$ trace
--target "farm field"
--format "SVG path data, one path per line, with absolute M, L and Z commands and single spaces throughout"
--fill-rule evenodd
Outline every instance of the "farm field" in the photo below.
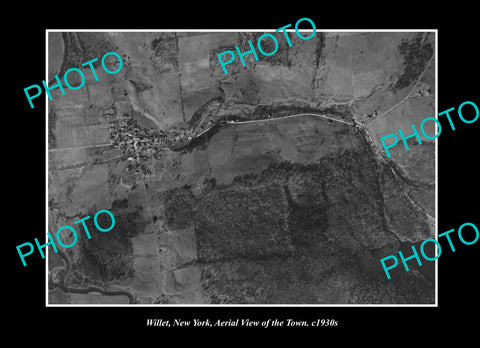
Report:
M 121 31 L 50 33 L 49 72 L 72 67 L 109 52 L 118 52 L 124 65 L 119 74 L 106 74 L 97 61 L 98 81 L 84 68 L 86 83 L 80 90 L 52 90 L 53 100 L 48 102 L 48 227 L 52 235 L 63 225 L 74 226 L 80 241 L 73 247 L 48 256 L 49 304 L 66 305 L 263 304 L 434 304 L 436 277 L 431 268 L 416 267 L 412 272 L 400 272 L 388 281 L 378 259 L 405 248 L 406 243 L 416 243 L 435 236 L 435 141 L 425 139 L 422 145 L 412 142 L 409 152 L 399 145 L 391 149 L 392 159 L 387 159 L 379 138 L 402 129 L 408 135 L 412 125 L 435 115 L 435 32 L 319 32 L 310 40 L 301 40 L 291 31 L 292 48 L 287 45 L 282 33 L 274 33 L 280 45 L 274 56 L 245 56 L 246 67 L 238 59 L 228 66 L 228 75 L 223 72 L 216 55 L 239 46 L 244 52 L 262 33 L 252 32 Z M 86 220 L 93 237 L 87 240 L 81 226 L 73 223 L 102 209 L 110 210 L 115 217 L 115 227 L 105 234 L 97 230 L 92 220 Z M 430 135 L 435 131 L 430 123 L 425 130 Z

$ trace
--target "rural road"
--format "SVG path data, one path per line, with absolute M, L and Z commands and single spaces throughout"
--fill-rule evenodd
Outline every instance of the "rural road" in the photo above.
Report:
M 309 113 L 300 113 L 302 114 L 297 114 L 286 116 L 275 118 L 262 119 L 260 120 L 242 121 L 238 122 L 234 121 L 228 121 L 225 123 L 230 124 L 244 124 L 262 122 L 266 122 L 278 120 L 282 119 L 298 117 L 305 116 L 310 116 L 319 117 L 338 122 L 343 123 L 349 125 L 353 125 L 353 123 L 348 122 L 329 117 L 324 115 Z

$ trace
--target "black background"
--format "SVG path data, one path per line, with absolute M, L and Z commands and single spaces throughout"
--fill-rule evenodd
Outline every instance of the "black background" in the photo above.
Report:
M 438 233 L 443 232 L 470 221 L 480 227 L 478 208 L 479 177 L 478 172 L 478 156 L 479 121 L 472 124 L 462 124 L 455 113 L 459 105 L 468 99 L 480 106 L 478 82 L 479 68 L 478 30 L 473 5 L 462 6 L 457 2 L 446 9 L 409 3 L 395 4 L 389 2 L 377 8 L 373 3 L 357 4 L 355 8 L 344 3 L 330 9 L 320 3 L 313 6 L 306 3 L 275 4 L 263 11 L 253 4 L 229 2 L 217 6 L 212 3 L 197 4 L 195 8 L 185 2 L 180 10 L 157 3 L 150 8 L 145 5 L 111 3 L 114 9 L 102 10 L 91 5 L 63 7 L 53 15 L 53 8 L 30 9 L 29 20 L 18 20 L 17 26 L 3 29 L 7 40 L 2 60 L 9 77 L 3 80 L 4 104 L 9 106 L 4 113 L 4 180 L 4 198 L 9 210 L 4 222 L 14 220 L 12 224 L 4 224 L 4 234 L 8 236 L 6 263 L 13 274 L 5 280 L 5 300 L 10 305 L 8 326 L 31 332 L 43 332 L 45 337 L 60 339 L 63 334 L 86 339 L 99 334 L 110 340 L 116 337 L 133 337 L 137 340 L 158 338 L 157 342 L 170 333 L 183 340 L 183 331 L 203 335 L 221 331 L 235 337 L 241 333 L 265 333 L 276 336 L 280 333 L 313 334 L 320 339 L 332 334 L 340 340 L 350 337 L 344 333 L 362 332 L 365 336 L 349 336 L 360 342 L 382 341 L 385 345 L 403 336 L 411 343 L 415 340 L 410 335 L 429 337 L 442 336 L 461 329 L 461 337 L 468 338 L 479 325 L 477 293 L 478 244 L 464 247 L 454 234 L 452 239 L 458 251 L 452 253 L 446 248 L 439 261 L 438 308 L 389 307 L 310 307 L 306 308 L 266 307 L 158 307 L 110 308 L 106 307 L 70 308 L 45 308 L 45 263 L 36 251 L 29 259 L 27 268 L 21 264 L 15 246 L 45 235 L 45 110 L 43 96 L 35 101 L 35 109 L 30 109 L 22 88 L 42 82 L 45 75 L 45 29 L 253 29 L 278 28 L 304 17 L 312 19 L 318 29 L 438 29 L 438 112 L 454 107 L 453 118 L 457 130 L 452 132 L 446 124 L 439 139 L 438 186 Z M 187 320 L 207 318 L 211 320 L 246 318 L 254 320 L 276 319 L 314 320 L 318 318 L 332 318 L 339 322 L 338 327 L 324 328 L 170 328 L 146 327 L 146 318 L 181 319 Z M 16 339 L 27 340 L 29 334 Z M 9 13 L 15 22 L 16 14 Z M 380 340 L 382 333 L 388 336 Z

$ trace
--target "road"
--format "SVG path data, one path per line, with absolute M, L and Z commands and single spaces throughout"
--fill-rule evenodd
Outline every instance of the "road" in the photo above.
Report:
M 415 207 L 430 219 L 434 222 L 436 221 L 435 218 L 434 218 L 431 216 L 420 206 L 412 199 L 410 197 L 404 190 L 403 192 L 404 194 Z
M 306 116 L 310 116 L 319 117 L 349 125 L 353 125 L 353 123 L 348 122 L 341 120 L 340 120 L 323 115 L 319 114 L 307 113 L 300 113 L 302 114 L 297 114 L 286 116 L 274 118 L 263 119 L 259 120 L 241 121 L 228 121 L 225 123 L 230 124 L 246 124 L 251 123 L 268 122 L 282 119 L 298 117 Z
M 85 148 L 97 148 L 102 147 L 111 146 L 114 144 L 110 143 L 105 143 L 107 144 L 89 145 L 81 146 L 66 148 L 58 148 L 48 149 L 49 152 L 52 152 L 66 150 L 78 149 Z
M 404 98 L 399 102 L 386 111 L 381 115 L 370 120 L 365 126 L 367 126 L 373 122 L 378 120 L 384 117 L 389 114 L 389 113 L 407 100 L 411 97 L 411 95 L 422 78 L 430 65 L 435 56 L 436 55 L 432 55 L 425 68 L 419 76 L 416 81 L 414 85 L 410 91 L 405 98 Z
M 297 114 L 285 116 L 274 118 L 270 118 L 257 120 L 243 121 L 226 121 L 226 124 L 235 125 L 254 123 L 268 122 L 289 118 L 308 116 L 311 116 L 324 118 L 333 121 L 338 122 L 352 126 L 354 123 L 347 122 L 342 120 L 340 120 L 323 115 L 310 113 L 300 113 L 302 114 Z M 201 136 L 206 133 L 212 128 L 216 125 L 213 125 L 199 133 L 193 136 L 193 138 L 196 138 Z

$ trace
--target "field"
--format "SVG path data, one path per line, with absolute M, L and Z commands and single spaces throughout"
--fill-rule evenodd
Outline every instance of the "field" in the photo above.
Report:
M 48 52 L 50 52 L 49 57 L 49 62 L 48 81 L 50 81 L 55 75 L 60 73 L 62 67 L 63 61 L 64 49 L 64 45 L 62 37 L 62 33 L 58 32 L 50 32 L 48 39 Z
M 61 225 L 73 225 L 81 237 L 77 245 L 49 259 L 49 303 L 228 304 L 392 304 L 433 303 L 435 275 L 427 267 L 395 274 L 395 279 L 388 281 L 378 259 L 432 236 L 435 227 L 430 218 L 435 210 L 434 195 L 435 142 L 422 139 L 423 145 L 410 141 L 411 149 L 407 152 L 401 143 L 391 150 L 392 158 L 387 160 L 379 138 L 402 129 L 409 135 L 412 122 L 419 128 L 422 119 L 435 115 L 434 37 L 431 33 L 395 32 L 318 33 L 310 40 L 301 40 L 291 31 L 292 48 L 287 46 L 282 33 L 275 33 L 280 45 L 274 57 L 245 55 L 245 68 L 237 57 L 224 74 L 216 55 L 226 50 L 246 49 L 263 33 L 253 32 L 68 32 L 64 50 L 59 50 L 62 34 L 52 41 L 52 72 L 64 60 L 66 70 L 112 50 L 121 56 L 124 66 L 118 74 L 106 74 L 99 63 L 95 65 L 99 81 L 95 81 L 88 68 L 84 70 L 86 81 L 82 88 L 62 95 L 58 89 L 52 90 L 53 100 L 48 102 L 48 155 L 49 231 L 53 234 Z M 91 218 L 88 223 L 93 235 L 89 240 L 74 221 L 103 209 L 111 210 L 117 222 L 113 230 L 107 233 L 96 231 Z M 117 290 L 127 295 L 101 295 L 95 288 L 110 293 Z M 430 122 L 425 129 L 429 135 L 434 131 Z

